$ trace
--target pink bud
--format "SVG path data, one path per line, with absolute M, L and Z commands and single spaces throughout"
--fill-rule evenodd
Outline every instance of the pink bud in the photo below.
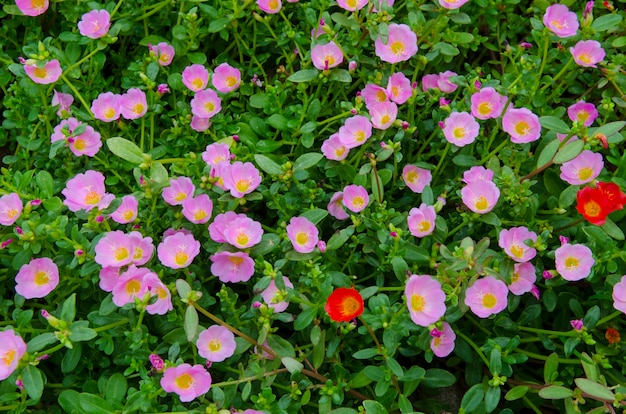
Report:
M 413 90 L 414 89 L 417 89 L 418 84 L 417 82 L 413 82 L 411 86 Z
M 20 391 L 24 390 L 24 386 L 22 380 L 18 378 L 15 383 L 15 384 L 20 390 Z
M 10 238 L 0 244 L 0 250 L 6 248 L 9 244 L 13 242 L 13 240 L 14 239 Z
M 325 242 L 321 240 L 319 242 L 318 240 L 317 246 L 321 253 L 325 253 L 326 251 L 326 242 Z
M 348 69 L 350 72 L 354 72 L 356 70 L 357 66 L 357 62 L 355 61 L 350 61 L 348 65 Z
M 48 319 L 50 316 L 49 312 L 48 312 L 44 309 L 42 309 L 41 312 L 41 316 L 45 318 L 46 319 Z
M 33 199 L 35 200 L 31 200 L 30 203 L 31 206 L 36 206 L 40 205 L 42 201 L 39 199 Z
M 430 331 L 430 335 L 435 338 L 438 338 L 442 336 L 443 332 L 436 328 L 434 328 Z
M 561 235 L 560 237 L 559 235 L 559 238 L 561 245 L 568 244 L 569 240 L 567 237 Z
M 240 140 L 239 136 L 237 135 L 233 135 L 232 137 L 235 142 L 239 142 Z
M 104 216 L 100 215 L 101 216 L 98 216 L 95 218 L 96 222 L 101 223 L 104 221 Z
M 24 233 L 22 229 L 18 226 L 17 228 L 16 226 L 16 233 L 19 235 L 23 235 Z
M 535 285 L 533 285 L 530 292 L 538 301 L 540 297 L 540 292 L 537 286 Z
M 577 331 L 581 331 L 583 327 L 583 320 L 581 319 L 570 320 L 570 324 L 574 330 L 575 329 Z
M 551 271 L 545 270 L 544 270 L 542 275 L 544 279 L 550 279 L 554 277 L 554 276 Z
M 528 49 L 532 48 L 532 44 L 527 42 L 522 42 L 521 41 L 520 46 L 526 49 Z
M 410 124 L 406 121 L 402 121 L 401 123 L 401 127 L 403 130 L 407 130 L 410 126 Z
M 480 90 L 482 86 L 481 82 L 477 80 L 474 83 L 474 85 L 475 89 Z
M 161 95 L 163 95 L 170 92 L 169 88 L 167 84 L 159 84 L 157 88 L 157 93 Z
M 445 123 L 443 121 L 439 121 L 438 124 L 439 127 L 443 129 L 445 127 Z
M 251 305 L 255 308 L 258 308 L 262 306 L 262 303 L 258 301 L 256 301 Z
M 396 231 L 391 231 L 390 234 L 390 236 L 394 238 L 398 237 L 398 235 Z
M 74 251 L 75 256 L 79 257 L 83 255 L 84 253 L 85 252 L 81 249 L 77 249 L 76 251 L 75 249 L 75 253 Z
M 357 114 L 357 110 L 354 108 L 352 109 L 350 110 L 352 111 L 350 111 L 352 115 L 356 115 Z
M 323 18 L 321 18 L 320 21 L 320 26 L 324 26 L 325 24 L 325 22 Z
M 448 106 L 450 102 L 451 101 L 443 97 L 441 97 L 439 101 L 440 106 Z
M 149 359 L 152 365 L 155 369 L 158 372 L 162 371 L 164 367 L 164 362 L 162 358 L 159 355 L 155 354 L 149 354 Z

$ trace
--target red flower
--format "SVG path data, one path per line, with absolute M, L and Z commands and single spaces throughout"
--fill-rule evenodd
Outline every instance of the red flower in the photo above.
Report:
M 355 288 L 336 288 L 331 294 L 328 299 L 324 309 L 329 315 L 331 319 L 337 322 L 347 322 L 361 315 L 364 309 L 364 303 L 361 295 Z
M 622 192 L 617 184 L 606 182 L 599 182 L 596 188 L 586 187 L 578 191 L 577 196 L 577 202 L 576 209 L 587 220 L 592 224 L 599 225 L 604 225 L 607 215 L 615 211 L 623 209 L 626 202 L 626 195 Z
M 617 184 L 610 182 L 599 182 L 596 187 L 601 190 L 607 198 L 611 205 L 614 211 L 623 209 L 626 202 L 626 194 L 621 192 L 620 188 Z
M 608 343 L 612 345 L 613 344 L 619 343 L 621 339 L 619 331 L 616 330 L 612 328 L 607 328 L 607 329 L 605 333 L 605 338 L 607 339 Z

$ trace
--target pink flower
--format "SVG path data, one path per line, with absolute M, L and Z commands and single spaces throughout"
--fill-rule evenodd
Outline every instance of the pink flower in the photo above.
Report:
M 212 117 L 221 111 L 221 99 L 213 89 L 206 89 L 199 91 L 195 94 L 190 103 L 191 105 L 192 113 L 198 117 L 203 118 L 210 118 Z
M 496 118 L 500 116 L 507 101 L 507 97 L 501 95 L 493 88 L 489 87 L 485 87 L 471 96 L 471 112 L 473 116 L 479 119 L 484 120 L 492 118 Z
M 310 253 L 314 251 L 318 241 L 319 241 L 319 232 L 315 225 L 305 217 L 292 217 L 289 223 L 286 227 L 287 236 L 292 244 L 295 251 L 301 253 Z
M 170 179 L 170 186 L 163 188 L 162 196 L 166 203 L 173 205 L 182 205 L 185 199 L 193 197 L 195 187 L 190 178 L 182 176 L 175 179 Z
M 596 68 L 598 63 L 602 61 L 605 56 L 605 52 L 598 41 L 592 40 L 588 40 L 584 41 L 582 40 L 577 42 L 575 46 L 570 48 L 570 51 L 576 63 L 581 66 L 586 67 L 591 67 Z
M 445 314 L 446 308 L 445 302 L 446 296 L 439 281 L 428 275 L 412 275 L 407 282 L 405 289 L 406 302 L 412 321 L 419 326 L 426 327 L 436 322 Z
M 494 172 L 491 170 L 481 166 L 474 166 L 468 170 L 463 173 L 463 177 L 462 181 L 467 184 L 477 181 L 492 181 L 493 179 Z
M 231 196 L 237 198 L 241 198 L 255 190 L 260 184 L 262 179 L 259 171 L 252 163 L 248 162 L 244 163 L 238 161 L 229 166 L 222 177 L 224 181 L 224 187 L 230 191 Z
M 15 333 L 13 329 L 7 329 L 7 330 L 0 332 L 0 381 L 1 381 L 9 377 L 17 368 L 19 362 L 26 352 L 27 346 L 23 339 Z
M 248 217 L 244 214 L 238 214 L 232 211 L 228 211 L 225 213 L 221 213 L 217 215 L 212 223 L 208 227 L 210 238 L 214 241 L 218 243 L 223 243 L 227 241 L 223 233 L 227 226 L 231 224 L 235 219 L 240 218 L 244 219 Z
M 413 91 L 410 80 L 402 72 L 398 72 L 390 76 L 388 82 L 386 90 L 387 96 L 394 102 L 399 105 L 405 103 L 412 95 Z
M 159 42 L 156 46 L 149 44 L 148 47 L 151 55 L 157 57 L 157 62 L 162 66 L 166 66 L 170 65 L 175 55 L 175 51 L 174 47 L 170 45 L 165 42 Z
M 543 22 L 546 27 L 557 36 L 561 38 L 567 38 L 576 35 L 579 25 L 576 14 L 570 11 L 567 6 L 559 4 L 555 4 L 548 7 L 543 17 Z
M 275 280 L 271 280 L 268 286 L 261 294 L 261 296 L 267 305 L 274 310 L 274 313 L 279 313 L 284 312 L 287 308 L 290 303 L 284 300 L 287 294 L 284 290 L 279 290 L 275 282 Z M 283 276 L 282 278 L 283 284 L 286 287 L 293 289 L 293 285 L 287 277 Z
M 195 224 L 203 224 L 209 221 L 212 214 L 213 204 L 210 198 L 207 194 L 201 194 L 195 197 L 186 198 L 182 203 L 183 210 L 182 211 L 183 215 L 191 222 Z
M 200 251 L 200 243 L 194 239 L 193 235 L 188 235 L 179 232 L 171 236 L 165 237 L 163 241 L 157 246 L 157 254 L 160 261 L 164 266 L 175 269 L 185 268 L 189 266 Z
M 112 291 L 117 283 L 120 276 L 120 268 L 114 267 L 102 267 L 99 273 L 99 287 L 104 291 L 108 292 L 112 292 Z
M 515 295 L 521 295 L 531 291 L 536 279 L 535 267 L 529 262 L 522 263 L 514 263 L 514 272 L 511 281 L 511 283 L 508 287 L 511 292 Z
M 238 217 L 227 224 L 223 231 L 223 235 L 227 243 L 239 249 L 245 249 L 253 246 L 259 243 L 261 240 L 263 233 L 262 227 L 260 223 L 255 221 L 244 215 L 239 217 Z
M 182 75 L 182 81 L 185 86 L 192 91 L 195 92 L 201 91 L 207 87 L 209 78 L 209 72 L 203 65 L 197 64 L 193 64 L 188 66 L 183 70 Z
M 210 166 L 214 166 L 222 162 L 229 162 L 232 157 L 228 145 L 223 143 L 211 143 L 213 144 L 207 145 L 206 149 L 202 154 L 202 159 Z
M 319 70 L 327 70 L 340 65 L 343 61 L 343 53 L 337 44 L 333 40 L 327 44 L 318 44 L 311 49 L 311 57 L 313 65 Z
M 141 266 L 149 261 L 154 251 L 154 245 L 151 237 L 144 237 L 141 233 L 136 231 L 132 231 L 129 235 L 131 241 L 132 257 L 133 264 L 137 266 Z
M 450 71 L 446 71 L 439 74 L 437 82 L 437 86 L 442 92 L 447 93 L 451 93 L 455 91 L 459 86 L 450 81 L 450 78 L 458 75 L 457 73 Z
M 211 125 L 210 118 L 203 118 L 196 115 L 192 115 L 192 119 L 190 123 L 191 128 L 195 131 L 198 132 L 203 132 L 207 130 L 210 126 Z
M 507 110 L 502 119 L 502 126 L 505 132 L 509 134 L 513 143 L 527 143 L 535 141 L 540 138 L 541 128 L 538 116 L 533 113 L 527 108 L 511 109 Z
M 65 141 L 74 155 L 79 156 L 83 155 L 93 157 L 99 150 L 102 146 L 101 135 L 88 125 L 86 125 L 71 117 L 66 120 L 62 120 L 60 124 L 55 127 L 51 138 L 51 142 L 55 142 L 61 140 Z M 77 135 L 73 134 L 80 126 L 83 132 Z
M 577 281 L 588 277 L 595 262 L 593 256 L 591 249 L 584 245 L 580 244 L 564 244 L 555 250 L 555 257 L 556 269 L 563 279 L 570 281 Z
M 331 198 L 329 203 L 327 207 L 329 214 L 338 220 L 344 220 L 350 217 L 346 212 L 343 205 L 343 192 L 335 192 Z
M 521 227 L 514 227 L 510 229 L 502 229 L 499 235 L 499 246 L 505 250 L 505 253 L 515 261 L 521 263 L 530 261 L 536 256 L 536 249 L 525 244 L 525 241 L 530 240 L 535 244 L 537 241 L 537 233 L 530 231 L 522 225 Z
M 412 208 L 409 212 L 407 220 L 409 230 L 413 236 L 420 238 L 430 235 L 434 231 L 435 227 L 436 212 L 433 206 L 429 206 L 423 203 L 417 208 Z
M 445 137 L 447 141 L 459 147 L 461 147 L 473 143 L 480 130 L 480 126 L 473 116 L 466 112 L 452 112 L 445 121 L 445 125 L 443 131 Z
M 107 232 L 97 243 L 95 247 L 95 262 L 104 267 L 116 267 L 118 268 L 130 264 L 133 260 L 133 250 L 130 236 L 121 231 L 115 231 Z
M 247 282 L 254 275 L 254 261 L 246 252 L 235 252 L 221 251 L 209 257 L 212 262 L 211 269 L 211 273 L 219 278 L 220 282 L 227 283 Z
M 6 226 L 14 224 L 19 218 L 23 209 L 23 203 L 17 193 L 10 193 L 0 197 L 0 224 Z
M 343 195 L 342 204 L 349 210 L 353 212 L 357 213 L 363 210 L 368 206 L 369 202 L 369 197 L 367 191 L 364 187 L 357 185 L 347 185 L 343 190 Z
M 97 171 L 92 170 L 88 170 L 83 174 L 78 174 L 67 182 L 65 189 L 61 191 L 65 198 L 64 203 L 71 211 L 75 212 L 82 209 L 89 211 L 93 208 L 104 209 L 108 206 L 115 197 L 113 194 L 106 193 L 104 182 L 105 178 L 103 174 Z
M 281 0 L 256 0 L 256 2 L 259 8 L 263 11 L 270 14 L 274 14 L 278 13 L 281 9 L 282 8 L 282 4 Z
M 100 94 L 92 103 L 91 110 L 94 114 L 94 118 L 98 119 L 104 122 L 110 122 L 118 120 L 121 114 L 121 106 L 122 96 L 111 92 L 106 92 Z
M 374 104 L 369 108 L 369 112 L 371 117 L 371 122 L 373 127 L 381 130 L 385 130 L 389 128 L 393 123 L 396 120 L 398 109 L 395 103 L 387 101 Z
M 323 154 L 327 159 L 331 160 L 340 161 L 345 159 L 348 155 L 349 151 L 341 142 L 339 138 L 339 134 L 335 133 L 323 142 L 321 146 L 321 150 Z
M 231 66 L 227 63 L 222 63 L 215 68 L 212 79 L 211 79 L 213 87 L 218 91 L 222 93 L 226 93 L 234 91 L 240 86 L 241 80 L 241 74 L 240 70 Z
M 588 183 L 596 179 L 604 167 L 603 159 L 601 153 L 595 153 L 589 150 L 585 150 L 573 159 L 564 163 L 560 167 L 561 173 L 560 178 L 571 185 L 580 185 Z
M 403 169 L 402 174 L 402 178 L 405 183 L 413 192 L 418 193 L 422 193 L 426 186 L 430 185 L 432 178 L 432 173 L 428 170 L 412 165 L 406 165 Z
M 391 23 L 388 27 L 388 37 L 386 45 L 382 40 L 380 36 L 375 40 L 375 54 L 383 61 L 389 63 L 396 63 L 408 60 L 418 52 L 417 35 L 411 30 L 409 26 L 402 24 Z
M 466 290 L 464 304 L 469 307 L 474 314 L 481 318 L 485 318 L 493 314 L 497 314 L 506 308 L 507 304 L 508 289 L 505 283 L 491 276 L 487 276 L 477 280 Z
M 435 355 L 441 358 L 448 356 L 454 350 L 455 344 L 456 335 L 449 324 L 446 322 L 442 322 L 442 330 L 434 329 L 430 333 L 433 338 L 431 339 L 430 346 L 431 349 Z
M 60 118 L 68 115 L 70 107 L 74 100 L 73 96 L 69 94 L 59 92 L 55 90 L 54 91 L 53 97 L 51 102 L 51 106 L 59 106 L 57 114 Z
M 369 0 L 337 0 L 337 5 L 345 10 L 352 11 L 356 11 L 361 9 L 367 5 L 368 1 Z
M 467 3 L 468 0 L 438 0 L 440 4 L 443 8 L 450 9 L 457 9 L 459 8 L 466 3 Z
M 62 71 L 59 61 L 54 58 L 43 65 L 41 63 L 37 64 L 28 64 L 24 65 L 24 69 L 29 78 L 34 82 L 40 84 L 49 84 L 54 83 L 60 78 Z
M 613 286 L 612 297 L 614 302 L 613 303 L 614 308 L 626 314 L 626 274 L 620 280 L 620 281 Z M 0 374 L 0 380 L 2 377 Z M 2 360 L 0 357 L 0 361 Z
M 137 88 L 131 88 L 119 98 L 121 114 L 125 119 L 136 119 L 140 118 L 146 114 L 148 107 L 145 92 Z
M 365 102 L 366 106 L 368 110 L 375 104 L 380 102 L 384 102 L 388 101 L 389 97 L 388 91 L 380 86 L 374 84 L 368 83 L 361 91 L 361 95 Z
M 110 216 L 114 221 L 121 224 L 125 224 L 129 223 L 133 221 L 137 218 L 138 208 L 138 202 L 136 198 L 132 195 L 127 195 L 123 197 L 120 205 Z
M 497 186 L 491 181 L 485 181 L 482 180 L 471 182 L 461 189 L 462 201 L 469 209 L 477 213 L 482 214 L 488 213 L 494 208 L 498 201 L 500 192 Z
M 110 15 L 107 10 L 93 10 L 83 15 L 77 25 L 81 35 L 88 37 L 92 39 L 97 39 L 103 37 L 107 34 L 110 27 Z
M 16 5 L 19 9 L 24 15 L 34 17 L 42 14 L 48 9 L 49 5 L 49 0 L 15 0 Z
M 438 84 L 439 78 L 439 74 L 427 74 L 422 77 L 422 90 L 425 92 L 431 89 L 434 89 L 439 88 Z
M 26 299 L 41 298 L 45 297 L 58 286 L 59 280 L 59 274 L 57 265 L 50 259 L 45 257 L 31 260 L 28 264 L 23 265 L 18 272 L 15 279 L 16 282 L 15 291 Z
M 218 325 L 214 325 L 200 332 L 200 333 L 196 342 L 196 346 L 198 350 L 198 354 L 202 357 L 211 362 L 221 362 L 233 355 L 235 351 L 236 347 L 235 337 L 233 333 L 223 326 Z
M 338 134 L 340 142 L 348 149 L 357 147 L 365 143 L 372 135 L 372 124 L 365 116 L 357 115 L 345 120 L 344 125 L 339 130 Z
M 595 120 L 598 116 L 598 112 L 594 104 L 585 102 L 581 100 L 570 106 L 567 110 L 568 115 L 571 121 L 577 121 L 588 127 L 592 125 Z
M 116 306 L 121 307 L 129 303 L 133 303 L 135 298 L 136 298 L 142 301 L 148 292 L 148 284 L 145 280 L 145 276 L 152 272 L 146 268 L 139 268 L 133 265 L 130 265 L 127 271 L 121 274 L 120 275 L 112 291 L 112 301 Z
M 160 382 L 161 387 L 167 392 L 173 392 L 179 395 L 181 402 L 189 402 L 210 390 L 212 378 L 210 374 L 202 365 L 198 364 L 194 365 L 193 367 L 189 364 L 184 363 L 176 367 L 172 367 L 165 369 L 164 374 Z
M 173 309 L 173 305 L 171 299 L 171 293 L 167 287 L 159 278 L 156 273 L 150 272 L 144 275 L 143 281 L 147 286 L 148 291 L 150 292 L 151 296 L 156 296 L 156 301 L 146 306 L 146 311 L 152 315 L 164 315 Z

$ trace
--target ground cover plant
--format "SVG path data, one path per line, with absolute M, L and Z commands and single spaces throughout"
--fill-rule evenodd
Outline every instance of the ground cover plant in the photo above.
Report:
M 626 325 L 626 255 L 625 251 L 626 157 L 623 132 L 626 82 L 624 2 L 411 0 L 84 1 L 17 0 L 2 5 L 0 44 L 2 102 L 0 220 L 0 412 L 132 413 L 136 412 L 357 413 L 622 412 L 626 401 L 626 344 L 620 337 Z

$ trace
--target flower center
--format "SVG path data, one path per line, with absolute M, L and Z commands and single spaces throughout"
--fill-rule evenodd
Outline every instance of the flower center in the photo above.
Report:
M 206 111 L 209 112 L 213 112 L 215 110 L 215 106 L 213 102 L 206 102 L 204 106 Z
M 196 221 L 199 221 L 205 218 L 207 215 L 206 211 L 201 209 L 195 211 L 193 216 Z
M 420 312 L 423 311 L 426 305 L 426 302 L 424 297 L 420 295 L 414 294 L 413 294 L 411 298 L 411 306 L 412 310 L 416 312 Z
M 560 30 L 566 27 L 568 25 L 560 20 L 554 20 L 550 23 L 555 27 Z
M 515 272 L 512 277 L 511 282 L 514 283 L 518 281 L 520 277 L 519 272 Z
M 515 244 L 510 247 L 510 251 L 516 258 L 520 258 L 523 256 L 524 250 L 522 247 L 516 244 Z
M 35 77 L 42 79 L 45 79 L 47 76 L 47 70 L 43 68 L 36 67 L 33 73 Z
M 478 106 L 478 108 L 477 109 L 480 114 L 485 116 L 491 113 L 493 106 L 488 102 L 481 102 Z
M 40 271 L 35 274 L 34 281 L 34 283 L 39 286 L 45 285 L 48 284 L 48 283 L 50 279 L 47 272 L 41 271 Z
M 140 282 L 136 280 L 130 280 L 126 285 L 125 289 L 128 294 L 131 295 L 137 294 L 140 290 L 141 286 Z
M 365 134 L 363 131 L 359 131 L 355 133 L 354 136 L 356 142 L 361 142 L 365 140 Z
M 516 123 L 515 128 L 516 133 L 523 136 L 528 134 L 530 130 L 530 127 L 527 122 L 523 121 L 519 121 L 521 122 Z
M 177 265 L 182 266 L 187 262 L 189 257 L 186 253 L 182 251 L 178 251 L 175 255 L 175 259 L 174 257 L 175 262 Z
M 394 41 L 390 46 L 391 51 L 396 55 L 399 55 L 404 53 L 405 46 L 404 45 L 401 41 Z
M 154 290 L 156 290 L 156 294 L 159 300 L 160 299 L 165 299 L 167 298 L 167 294 L 166 290 L 159 287 L 158 287 Z
M 395 98 L 396 97 L 398 96 L 400 92 L 400 88 L 397 86 L 393 86 L 391 89 L 392 94 Z
M 225 79 L 225 83 L 228 88 L 233 87 L 236 85 L 237 81 L 236 77 L 232 76 L 227 76 Z
M 209 350 L 213 352 L 216 352 L 220 350 L 221 348 L 221 342 L 216 339 L 214 339 L 209 342 Z
M 175 382 L 177 387 L 181 389 L 188 389 L 194 386 L 194 382 L 193 378 L 190 374 L 186 373 L 184 373 L 176 378 Z
M 132 210 L 128 209 L 122 213 L 122 217 L 127 221 L 129 221 L 134 217 L 134 213 Z
M 423 220 L 417 226 L 418 231 L 422 232 L 426 232 L 431 229 L 431 225 L 429 221 Z
M 204 82 L 199 78 L 195 78 L 191 83 L 194 87 L 194 88 L 199 90 L 203 88 L 204 86 Z
M 589 54 L 586 53 L 582 53 L 578 55 L 578 59 L 583 62 L 587 64 L 590 64 L 591 62 L 591 58 Z
M 485 210 L 487 209 L 489 205 L 488 201 L 484 196 L 480 196 L 475 202 L 475 208 L 478 210 Z
M 32 3 L 32 8 L 39 10 L 43 9 L 45 4 L 45 0 L 32 0 L 31 5 Z
M 335 149 L 335 155 L 338 157 L 342 156 L 345 153 L 346 149 L 344 146 L 342 146 Z
M 300 245 L 305 245 L 308 241 L 309 237 L 308 237 L 307 233 L 303 232 L 298 232 L 296 236 L 296 242 Z
M 588 167 L 583 167 L 585 168 L 581 168 L 578 172 L 578 179 L 582 181 L 587 180 L 591 178 L 593 174 L 593 172 L 592 168 Z
M 110 119 L 114 117 L 115 115 L 115 110 L 111 107 L 109 107 L 103 111 L 103 114 L 105 118 Z
M 250 188 L 250 184 L 251 184 L 249 179 L 241 179 L 243 180 L 238 180 L 235 186 L 238 191 L 242 193 L 245 193 Z
M 487 293 L 483 295 L 482 299 L 482 303 L 484 307 L 490 309 L 494 307 L 497 303 L 497 299 L 495 295 L 491 293 Z
M 10 220 L 11 219 L 17 215 L 17 213 L 18 213 L 16 209 L 9 209 L 5 211 L 5 212 Z
M 101 196 L 95 191 L 91 191 L 86 194 L 86 195 L 84 199 L 84 202 L 89 205 L 93 205 L 97 204 L 100 200 Z
M 586 203 L 585 202 L 584 208 L 585 214 L 590 217 L 597 217 L 600 215 L 601 209 L 600 205 L 596 202 L 592 200 L 591 200 Z
M 582 122 L 586 121 L 589 117 L 589 113 L 587 111 L 583 110 L 581 111 L 579 111 L 576 116 L 578 120 Z
M 342 308 L 341 311 L 342 315 L 353 315 L 359 308 L 359 304 L 357 300 L 355 298 L 351 297 L 347 297 L 343 300 L 342 304 Z
M 271 10 L 277 10 L 279 6 L 278 5 L 278 1 L 276 0 L 270 0 L 268 4 L 268 8 Z
M 133 112 L 137 114 L 141 114 L 144 111 L 145 107 L 143 104 L 139 103 L 138 103 L 133 106 Z
M 115 249 L 114 256 L 115 260 L 120 261 L 122 261 L 129 257 L 129 250 L 124 247 L 119 247 Z
M 138 260 L 138 259 L 142 258 L 143 254 L 143 249 L 139 247 L 135 247 L 133 257 L 134 260 Z
M 579 266 L 579 262 L 577 258 L 573 257 L 567 257 L 569 258 L 565 259 L 565 266 L 568 270 L 572 270 L 575 269 Z
M 433 341 L 434 342 L 434 346 L 436 347 L 440 346 L 442 340 L 441 337 L 435 337 Z
M 465 129 L 462 127 L 458 127 L 453 129 L 453 134 L 456 139 L 461 139 L 465 137 L 466 133 Z
M 364 200 L 361 196 L 357 196 L 353 198 L 352 203 L 353 207 L 356 209 L 357 209 L 361 208 L 364 204 Z
M 164 64 L 168 62 L 170 58 L 169 54 L 161 53 L 159 57 L 159 61 Z
M 347 4 L 348 7 L 352 8 L 356 8 L 357 2 L 356 4 L 356 0 L 347 0 L 346 4 Z
M 237 256 L 230 256 L 228 259 L 233 265 L 237 267 L 241 265 L 243 263 L 244 259 L 244 258 Z
M 380 122 L 381 124 L 385 124 L 389 122 L 391 118 L 388 114 L 386 114 L 382 116 Z
M 3 363 L 7 366 L 11 365 L 13 361 L 15 358 L 16 350 L 8 350 L 1 359 Z
M 178 192 L 174 197 L 175 200 L 179 202 L 185 200 L 187 198 L 187 194 L 183 192 Z
M 79 151 L 81 151 L 85 149 L 86 145 L 85 141 L 82 139 L 76 138 L 74 142 L 74 148 Z
M 419 178 L 419 174 L 418 173 L 414 171 L 410 171 L 406 176 L 406 180 L 411 183 L 415 183 Z
M 249 239 L 248 235 L 244 233 L 241 233 L 237 235 L 236 239 L 236 243 L 242 246 L 244 246 L 248 244 L 249 243 Z
M 383 102 L 387 101 L 387 96 L 385 92 L 386 91 L 380 90 L 378 91 L 377 91 L 375 95 L 376 97 L 376 102 Z

